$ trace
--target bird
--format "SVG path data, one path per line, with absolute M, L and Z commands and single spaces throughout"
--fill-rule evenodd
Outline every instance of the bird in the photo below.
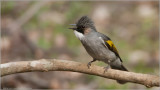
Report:
M 91 64 L 92 63 L 96 61 L 101 61 L 109 65 L 105 67 L 105 71 L 104 72 L 108 70 L 111 67 L 113 69 L 125 71 L 128 71 L 124 66 L 122 63 L 122 60 L 116 48 L 111 39 L 107 36 L 97 31 L 96 27 L 95 26 L 93 21 L 87 16 L 83 16 L 75 23 L 77 24 L 69 24 L 75 27 L 70 28 L 68 29 L 72 29 L 74 32 L 75 36 L 79 39 L 89 55 L 94 59 L 87 64 L 88 68 L 90 68 Z M 127 81 L 117 80 L 117 82 L 121 84 L 125 84 L 126 82 Z

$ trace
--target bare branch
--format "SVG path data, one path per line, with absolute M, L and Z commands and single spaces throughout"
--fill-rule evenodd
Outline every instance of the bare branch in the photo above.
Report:
M 137 73 L 131 72 L 120 71 L 118 70 L 108 69 L 108 71 L 104 73 L 104 71 L 103 67 L 92 65 L 89 70 L 87 66 L 88 65 L 77 62 L 64 60 L 46 59 L 41 59 L 43 60 L 27 61 L 11 62 L 9 63 L 1 64 L 1 76 L 4 76 L 12 74 L 20 73 L 24 72 L 28 72 L 41 71 L 41 72 L 48 71 L 67 71 L 78 72 L 87 74 L 94 75 L 106 78 L 117 80 L 122 80 L 134 83 L 136 83 L 144 85 L 148 87 L 159 86 L 160 82 L 160 78 L 159 76 L 144 74 Z

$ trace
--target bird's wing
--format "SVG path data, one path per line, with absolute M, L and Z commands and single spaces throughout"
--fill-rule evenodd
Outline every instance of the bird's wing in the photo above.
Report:
M 115 53 L 116 56 L 120 58 L 121 62 L 122 62 L 122 61 L 117 50 L 115 46 L 111 40 L 110 38 L 103 34 L 101 34 L 99 38 L 100 38 L 100 39 L 104 45 L 104 46 L 108 47 L 111 51 Z

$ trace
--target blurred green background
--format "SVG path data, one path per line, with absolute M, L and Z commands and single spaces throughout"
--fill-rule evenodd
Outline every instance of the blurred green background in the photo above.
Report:
M 133 72 L 150 74 L 157 75 L 159 74 L 159 29 L 159 11 L 158 13 L 159 6 L 158 1 L 92 1 L 52 1 L 48 2 L 42 1 L 43 2 L 25 1 L 2 1 L 1 6 L 1 63 L 12 62 L 17 61 L 32 60 L 44 58 L 54 58 L 58 59 L 71 60 L 84 63 L 87 63 L 92 60 L 83 47 L 80 42 L 75 36 L 72 30 L 68 29 L 70 24 L 76 23 L 76 22 L 81 16 L 86 15 L 93 19 L 94 22 L 98 31 L 107 35 L 112 39 L 119 52 L 124 64 L 129 70 Z M 147 89 L 145 86 L 137 84 L 132 83 L 128 83 L 124 85 L 117 84 L 115 80 L 107 79 L 101 77 L 73 72 L 63 72 L 57 71 L 55 72 L 36 72 L 24 73 L 6 76 L 1 79 L 2 88 L 13 88 L 20 89 L 31 88 L 36 89 L 40 88 L 61 89 L 86 89 L 84 90 L 93 89 Z M 92 63 L 100 66 L 107 66 L 102 62 L 98 62 Z M 149 88 L 152 89 L 159 89 L 157 88 Z

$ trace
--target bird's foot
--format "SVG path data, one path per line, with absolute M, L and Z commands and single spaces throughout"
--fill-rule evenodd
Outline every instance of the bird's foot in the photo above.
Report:
M 96 59 L 94 59 L 87 64 L 88 69 L 90 69 L 91 63 L 96 61 Z
M 104 68 L 104 73 L 107 72 L 110 67 L 109 65 L 105 67 Z
M 89 70 L 92 62 L 89 62 L 87 65 L 87 66 Z

